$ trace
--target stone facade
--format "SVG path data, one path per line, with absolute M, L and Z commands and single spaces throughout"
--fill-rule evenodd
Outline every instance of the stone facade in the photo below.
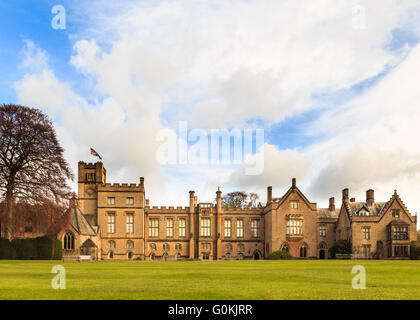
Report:
M 106 170 L 101 162 L 93 163 L 78 162 L 78 206 L 72 214 L 80 221 L 84 219 L 83 226 L 84 234 L 79 231 L 73 216 L 72 228 L 62 233 L 60 238 L 73 233 L 76 243 L 74 249 L 64 248 L 67 255 L 90 251 L 94 258 L 103 259 L 128 259 L 161 260 L 184 259 L 220 260 L 239 259 L 265 259 L 272 251 L 287 250 L 293 257 L 329 259 L 328 251 L 335 241 L 342 239 L 350 241 L 353 251 L 353 256 L 357 258 L 402 258 L 409 254 L 409 244 L 417 239 L 416 228 L 417 217 L 411 215 L 396 192 L 388 202 L 374 203 L 373 190 L 369 190 L 366 202 L 355 202 L 348 199 L 348 189 L 343 190 L 342 208 L 336 209 L 334 198 L 329 198 L 329 208 L 317 208 L 317 204 L 310 201 L 298 188 L 294 178 L 291 186 L 283 196 L 277 198 L 272 196 L 272 187 L 267 187 L 267 203 L 263 206 L 227 209 L 222 206 L 222 191 L 216 190 L 216 203 L 198 202 L 194 191 L 189 191 L 189 207 L 161 207 L 151 206 L 145 196 L 144 178 L 140 178 L 140 184 L 106 184 Z M 78 248 L 84 244 L 85 248 Z

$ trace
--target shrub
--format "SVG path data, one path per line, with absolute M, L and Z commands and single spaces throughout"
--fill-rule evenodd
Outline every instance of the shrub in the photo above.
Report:
M 47 237 L 39 237 L 41 238 L 29 239 L 15 239 L 11 242 L 5 239 L 0 239 L 0 259 L 7 259 L 30 260 L 60 260 L 62 257 L 62 250 L 61 241 L 56 239 L 52 239 Z
M 0 259 L 5 259 L 10 260 L 15 259 L 16 255 L 16 252 L 14 247 L 13 244 L 6 239 L 0 239 Z
M 330 247 L 329 252 L 332 258 L 334 259 L 336 258 L 336 254 L 349 254 L 351 253 L 351 249 L 350 244 L 348 241 L 344 240 L 340 240 L 336 242 Z
M 420 246 L 416 245 L 411 245 L 410 248 L 410 258 L 413 260 L 420 260 Z
M 288 251 L 284 251 L 278 250 L 273 252 L 268 255 L 268 259 L 271 260 L 289 259 L 294 259 Z

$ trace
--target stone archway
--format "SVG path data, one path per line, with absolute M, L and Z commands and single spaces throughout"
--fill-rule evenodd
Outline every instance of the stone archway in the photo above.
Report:
M 260 260 L 262 257 L 261 252 L 259 250 L 255 250 L 253 254 L 253 259 L 256 260 Z
M 326 259 L 327 257 L 327 245 L 323 242 L 322 241 L 319 245 L 319 259 Z
M 97 259 L 97 247 L 95 243 L 90 239 L 87 239 L 82 245 L 80 248 L 80 254 L 83 255 L 88 255 L 92 257 L 92 259 Z

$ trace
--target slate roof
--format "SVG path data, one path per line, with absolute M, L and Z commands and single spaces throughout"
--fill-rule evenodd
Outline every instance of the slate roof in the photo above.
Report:
M 385 206 L 387 202 L 375 202 L 372 206 L 368 206 L 366 202 L 349 202 L 348 205 L 349 212 L 351 215 L 355 215 L 361 211 L 363 211 L 360 209 L 364 208 L 364 210 L 369 212 L 369 216 L 379 216 L 381 212 Z
M 321 208 L 317 209 L 317 217 L 322 219 L 323 218 L 337 219 L 339 214 L 340 209 L 336 209 L 332 211 L 329 210 L 329 208 Z
M 86 219 L 83 214 L 79 208 L 72 208 L 70 214 L 70 223 L 73 228 L 81 235 L 88 235 L 93 236 L 97 235 L 97 234 L 93 228 Z

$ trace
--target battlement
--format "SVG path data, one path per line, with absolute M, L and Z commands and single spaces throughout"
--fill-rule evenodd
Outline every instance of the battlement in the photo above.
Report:
M 224 214 L 235 213 L 252 214 L 258 214 L 262 212 L 264 210 L 261 208 L 223 208 L 223 212 Z
M 163 213 L 167 214 L 174 213 L 188 213 L 189 211 L 189 207 L 187 207 L 177 206 L 176 208 L 172 206 L 167 207 L 165 206 L 151 206 L 153 207 L 149 207 L 149 213 Z
M 130 183 L 106 183 L 98 186 L 98 190 L 105 191 L 113 191 L 118 190 L 123 191 L 144 191 L 144 185 L 140 184 Z

